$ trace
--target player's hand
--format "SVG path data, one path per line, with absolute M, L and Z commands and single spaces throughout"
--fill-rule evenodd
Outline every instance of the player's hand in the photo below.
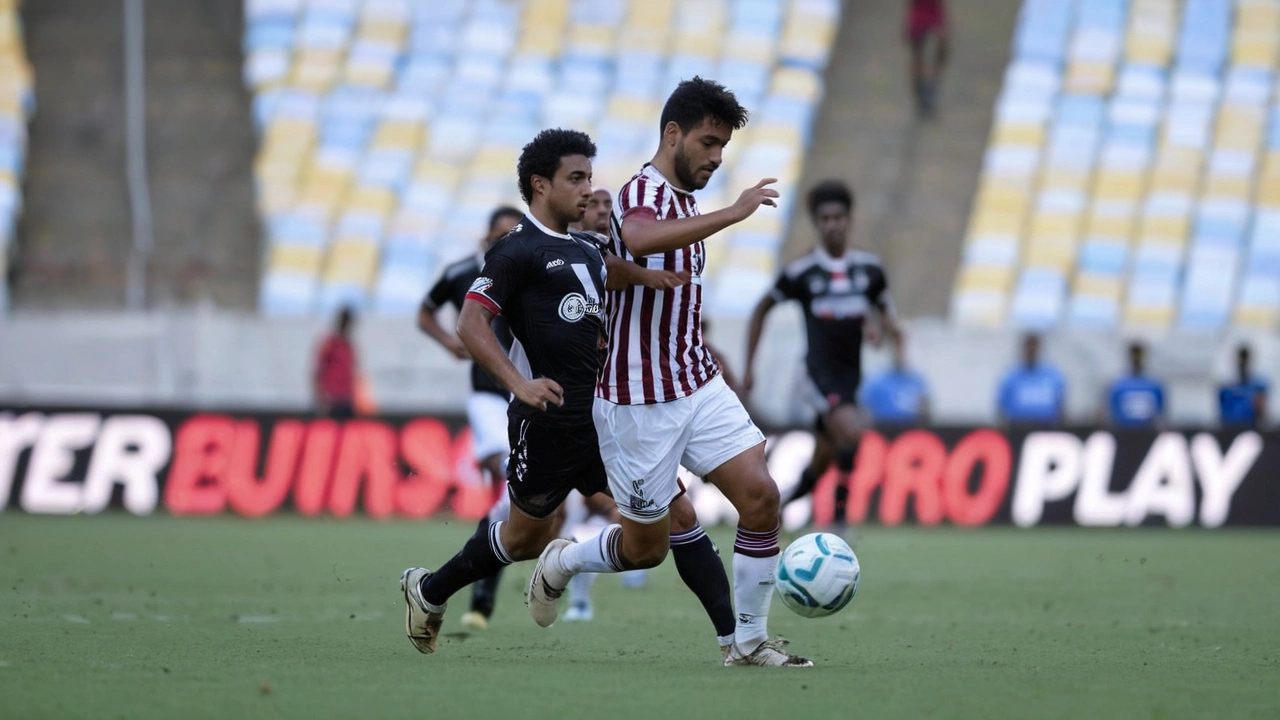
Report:
M 519 400 L 527 405 L 544 411 L 548 409 L 549 405 L 564 406 L 563 390 L 559 384 L 549 378 L 540 378 L 526 381 L 517 388 L 514 393 Z
M 874 347 L 880 347 L 883 341 L 883 333 L 878 324 L 873 323 L 865 324 L 863 335 L 865 341 Z
M 667 291 L 689 284 L 692 275 L 687 269 L 678 272 L 662 270 L 651 270 L 646 273 L 643 285 L 656 290 Z
M 742 192 L 737 201 L 731 206 L 739 222 L 751 216 L 760 206 L 765 205 L 776 207 L 775 199 L 780 197 L 778 191 L 768 186 L 777 182 L 777 178 L 765 178 L 752 187 Z
M 449 352 L 456 358 L 460 360 L 471 360 L 471 354 L 463 343 L 455 337 L 446 347 Z

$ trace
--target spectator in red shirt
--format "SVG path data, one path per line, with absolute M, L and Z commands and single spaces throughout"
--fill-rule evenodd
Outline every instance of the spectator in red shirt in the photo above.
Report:
M 918 117 L 931 118 L 935 111 L 937 87 L 948 57 L 948 23 L 944 0 L 907 0 L 908 9 L 907 38 L 911 51 L 911 75 Z
M 318 350 L 313 380 L 317 407 L 321 414 L 334 419 L 348 419 L 354 416 L 354 409 L 356 378 L 356 360 L 354 347 L 350 339 L 350 331 L 353 321 L 353 311 L 349 308 L 344 308 L 338 313 L 334 331 L 325 337 Z

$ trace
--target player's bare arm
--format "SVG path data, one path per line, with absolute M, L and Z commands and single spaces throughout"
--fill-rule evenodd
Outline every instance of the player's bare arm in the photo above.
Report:
M 766 294 L 758 303 L 753 312 L 749 326 L 748 341 L 744 373 L 740 387 L 743 392 L 748 392 L 752 389 L 754 382 L 754 359 L 763 331 L 764 323 L 767 315 L 778 302 L 772 294 Z
M 690 282 L 691 277 L 688 271 L 679 272 L 650 269 L 610 254 L 605 254 L 605 262 L 608 272 L 606 290 L 622 290 L 638 285 L 658 290 L 669 290 L 686 285 Z
M 435 311 L 431 309 L 425 303 L 419 308 L 417 327 L 424 333 L 435 340 L 458 359 L 470 359 L 470 354 L 465 346 L 457 336 L 447 331 L 439 322 L 435 315 Z
M 640 257 L 688 247 L 748 218 L 762 205 L 775 207 L 779 192 L 768 186 L 777 182 L 776 178 L 764 178 L 753 187 L 745 189 L 733 205 L 710 213 L 682 218 L 658 221 L 654 213 L 639 209 L 627 215 L 622 224 L 621 231 L 623 243 L 632 254 Z
M 491 323 L 496 316 L 481 304 L 471 299 L 467 299 L 459 316 L 458 325 L 458 334 L 466 348 L 486 372 L 521 401 L 532 407 L 546 410 L 549 404 L 563 406 L 563 390 L 559 384 L 548 378 L 527 379 L 511 362 L 493 330 Z

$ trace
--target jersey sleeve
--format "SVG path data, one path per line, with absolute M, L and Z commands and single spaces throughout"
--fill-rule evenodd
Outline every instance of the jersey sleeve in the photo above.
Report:
M 624 186 L 617 198 L 617 216 L 621 223 L 631 216 L 640 213 L 647 214 L 656 217 L 660 216 L 659 197 L 662 193 L 662 184 L 642 176 L 633 179 Z
M 781 302 L 787 300 L 801 300 L 799 292 L 799 284 L 784 271 L 780 273 L 773 287 L 770 292 L 770 296 L 777 302 Z
M 437 281 L 431 288 L 423 299 L 422 306 L 428 310 L 434 311 L 449 302 L 451 291 L 450 283 L 447 278 L 447 274 L 443 273 Z
M 867 292 L 867 299 L 885 314 L 893 315 L 895 311 L 892 299 L 888 289 L 887 276 L 882 267 L 877 265 L 871 277 Z
M 504 242 L 492 248 L 486 256 L 485 264 L 480 273 L 469 289 L 466 298 L 479 303 L 495 315 L 500 315 L 507 301 L 521 290 L 526 280 L 528 265 L 518 243 Z

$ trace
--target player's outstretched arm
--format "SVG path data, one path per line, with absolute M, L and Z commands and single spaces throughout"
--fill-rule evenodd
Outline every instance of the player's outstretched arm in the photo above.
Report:
M 495 335 L 491 324 L 495 315 L 482 305 L 470 298 L 464 302 L 458 321 L 458 335 L 466 348 L 486 372 L 525 404 L 544 410 L 550 405 L 563 406 L 563 389 L 554 381 L 547 378 L 527 379 L 512 363 Z
M 707 214 L 675 219 L 659 221 L 653 213 L 632 213 L 627 216 L 621 227 L 622 240 L 633 255 L 641 257 L 687 247 L 748 218 L 762 205 L 776 207 L 775 199 L 779 197 L 779 193 L 768 185 L 778 182 L 773 178 L 767 178 L 744 191 L 733 205 Z
M 744 372 L 740 387 L 744 393 L 750 392 L 754 383 L 754 358 L 761 337 L 766 316 L 777 302 L 774 296 L 770 293 L 761 298 L 752 315 L 749 327 L 748 342 Z
M 649 269 L 611 254 L 605 254 L 605 263 L 608 271 L 606 286 L 606 290 L 622 290 L 638 285 L 660 290 L 670 290 L 688 284 L 691 278 L 689 271 L 674 272 L 670 271 Z
M 445 330 L 439 323 L 435 315 L 435 310 L 431 308 L 424 302 L 420 307 L 418 317 L 418 326 L 420 330 L 435 340 L 458 359 L 470 359 L 470 354 L 457 336 Z

